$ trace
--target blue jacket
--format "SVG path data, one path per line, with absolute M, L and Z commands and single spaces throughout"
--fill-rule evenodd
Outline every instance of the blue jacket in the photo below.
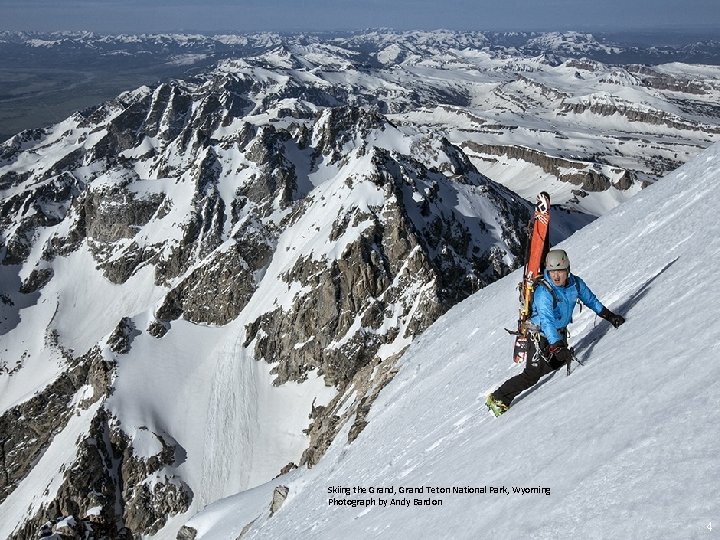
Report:
M 530 318 L 531 322 L 538 326 L 550 344 L 554 344 L 563 339 L 557 330 L 566 328 L 572 320 L 572 314 L 578 298 L 585 305 L 598 314 L 603 310 L 603 306 L 582 279 L 570 273 L 566 287 L 557 287 L 551 280 L 548 271 L 544 271 L 544 278 L 547 284 L 554 290 L 556 301 L 553 300 L 553 295 L 545 286 L 538 284 L 535 288 L 533 299 L 532 313 Z

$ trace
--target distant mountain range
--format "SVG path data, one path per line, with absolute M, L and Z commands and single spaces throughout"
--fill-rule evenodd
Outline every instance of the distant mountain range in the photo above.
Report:
M 527 176 L 542 177 L 549 185 L 559 178 L 572 182 L 550 186 L 557 201 L 570 202 L 596 216 L 630 193 L 635 182 L 650 182 L 673 169 L 717 138 L 720 67 L 677 63 L 692 58 L 691 51 L 716 50 L 718 42 L 709 40 L 662 47 L 638 46 L 578 32 L 553 33 L 403 32 L 376 31 L 367 33 L 282 35 L 273 33 L 215 36 L 170 34 L 105 36 L 88 33 L 56 33 L 50 34 L 0 33 L 0 66 L 13 73 L 13 65 L 33 66 L 33 70 L 68 68 L 56 84 L 38 81 L 35 72 L 25 84 L 9 84 L 4 101 L 0 95 L 0 117 L 4 106 L 16 116 L 18 106 L 28 106 L 28 117 L 50 110 L 59 115 L 59 102 L 65 94 L 70 104 L 79 104 L 83 91 L 103 85 L 104 79 L 135 70 L 134 80 L 158 80 L 153 74 L 198 76 L 216 69 L 220 74 L 234 63 L 285 73 L 293 87 L 309 89 L 300 100 L 297 91 L 285 92 L 293 99 L 280 114 L 307 114 L 318 106 L 353 104 L 375 107 L 380 113 L 394 115 L 393 122 L 409 123 L 430 132 L 440 128 L 450 141 L 459 145 L 480 170 L 533 199 L 522 187 Z M 599 201 L 585 198 L 588 192 L 607 189 L 612 184 L 625 191 Z M 635 55 L 646 64 L 618 65 L 627 55 Z M 66 80 L 82 65 L 78 80 Z M 318 104 L 312 94 L 330 94 Z M 316 81 L 309 80 L 302 72 L 310 72 Z
M 639 63 L 654 64 L 674 62 L 719 64 L 720 60 L 720 40 L 714 37 L 672 33 L 670 39 L 659 32 L 654 35 L 657 45 L 648 44 L 646 36 L 631 34 L 593 34 L 577 32 L 506 32 L 404 31 L 376 30 L 378 31 L 288 34 L 270 33 L 212 35 L 171 33 L 130 35 L 106 35 L 89 32 L 0 32 L 0 50 L 3 54 L 3 65 L 16 61 L 20 66 L 23 58 L 32 58 L 32 49 L 42 49 L 67 60 L 89 54 L 85 59 L 95 56 L 99 62 L 107 55 L 124 55 L 137 56 L 164 55 L 203 54 L 218 59 L 225 57 L 261 53 L 287 41 L 297 41 L 305 43 L 335 42 L 339 44 L 355 43 L 358 52 L 373 57 L 373 50 L 365 47 L 407 41 L 433 41 L 436 45 L 509 50 L 525 56 L 553 51 L 566 57 L 585 57 L 611 63 Z
M 675 32 L 594 35 L 574 32 L 551 33 L 397 32 L 379 30 L 372 32 L 287 35 L 272 33 L 238 35 L 164 34 L 122 35 L 103 35 L 87 32 L 32 33 L 28 32 L 0 32 L 0 141 L 22 130 L 39 127 L 62 120 L 73 112 L 111 99 L 121 92 L 145 84 L 152 85 L 175 78 L 185 79 L 207 70 L 223 59 L 260 55 L 282 45 L 328 43 L 348 50 L 360 66 L 377 67 L 381 61 L 377 54 L 390 45 L 417 47 L 434 43 L 439 47 L 467 48 L 522 57 L 544 56 L 553 62 L 585 58 L 609 64 L 642 64 L 655 65 L 676 62 L 713 65 L 720 64 L 720 42 L 713 36 Z

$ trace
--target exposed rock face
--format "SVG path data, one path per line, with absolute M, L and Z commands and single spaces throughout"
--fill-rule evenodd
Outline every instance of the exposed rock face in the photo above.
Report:
M 636 75 L 640 78 L 642 84 L 654 89 L 663 90 L 668 90 L 690 94 L 695 94 L 702 95 L 708 88 L 701 82 L 688 78 L 673 76 L 645 66 L 639 65 L 628 66 L 628 71 Z
M 54 273 L 52 268 L 43 268 L 39 269 L 33 269 L 30 275 L 23 283 L 19 291 L 24 294 L 29 294 L 37 291 L 41 289 L 52 279 Z
M 120 471 L 122 490 L 121 498 L 125 504 L 123 521 L 130 530 L 150 534 L 158 532 L 165 524 L 168 518 L 188 510 L 193 495 L 189 487 L 181 480 L 176 477 L 167 475 L 162 468 L 168 465 L 177 465 L 179 459 L 177 446 L 168 441 L 162 436 L 155 434 L 162 445 L 162 451 L 148 459 L 140 459 L 134 456 L 132 446 L 120 432 L 112 448 L 122 451 L 122 464 Z
M 166 321 L 177 319 L 181 315 L 193 322 L 209 322 L 217 324 L 225 324 L 237 317 L 254 293 L 256 286 L 255 274 L 267 266 L 272 255 L 273 232 L 251 215 L 235 228 L 234 240 L 225 251 L 216 252 L 208 256 L 203 266 L 196 268 L 188 273 L 176 287 L 167 295 L 163 304 L 156 313 L 159 318 Z
M 371 177 L 372 184 L 383 193 L 384 203 L 365 212 L 352 208 L 335 219 L 329 240 L 336 241 L 354 228 L 361 229 L 357 239 L 345 245 L 341 257 L 335 260 L 299 258 L 292 269 L 281 277 L 286 283 L 298 285 L 309 293 L 297 297 L 291 310 L 279 308 L 265 314 L 248 326 L 246 346 L 255 341 L 255 356 L 276 364 L 276 385 L 291 380 L 303 380 L 309 370 L 318 369 L 329 384 L 344 387 L 358 370 L 374 357 L 381 345 L 418 335 L 449 307 L 475 290 L 510 271 L 516 263 L 522 241 L 521 231 L 527 217 L 526 207 L 511 207 L 509 194 L 477 173 L 467 161 L 462 162 L 457 178 L 430 171 L 410 160 L 396 160 L 388 153 L 377 150 L 372 159 L 375 172 Z M 440 193 L 457 197 L 457 183 L 478 197 L 489 199 L 498 209 L 492 226 L 500 229 L 497 240 L 505 242 L 505 251 L 494 247 L 481 251 L 481 237 L 460 214 L 444 211 Z M 472 225 L 489 235 L 490 226 L 480 222 Z M 388 331 L 388 317 L 396 321 Z M 420 198 L 412 196 L 421 192 L 426 193 Z
M 0 227 L 4 230 L 13 229 L 13 234 L 4 238 L 5 248 L 1 262 L 6 265 L 18 264 L 26 260 L 32 244 L 35 231 L 44 227 L 52 227 L 63 220 L 70 205 L 79 194 L 83 186 L 72 175 L 61 173 L 48 179 L 32 178 L 27 172 L 20 174 L 13 171 L 0 175 L 0 182 L 9 186 L 23 185 L 23 191 L 4 196 L 0 208 Z
M 0 418 L 0 504 L 9 497 L 53 444 L 58 445 L 56 438 L 68 425 L 72 418 L 92 409 L 97 411 L 92 416 L 85 436 L 69 444 L 76 444 L 76 459 L 62 473 L 63 480 L 53 497 L 36 509 L 35 513 L 9 537 L 15 539 L 31 538 L 42 529 L 69 538 L 85 538 L 91 530 L 96 537 L 119 538 L 134 538 L 133 534 L 152 534 L 164 526 L 169 516 L 186 511 L 193 496 L 187 485 L 165 469 L 176 465 L 181 458 L 174 442 L 166 436 L 154 435 L 162 447 L 161 452 L 149 457 L 138 457 L 129 438 L 101 405 L 105 397 L 111 393 L 116 364 L 111 354 L 125 355 L 131 349 L 133 338 L 139 334 L 130 318 L 123 318 L 106 341 L 109 348 L 105 354 L 97 346 L 76 359 L 60 345 L 57 332 L 49 331 L 45 342 L 65 359 L 67 367 L 60 377 L 31 399 L 5 411 Z
M 348 442 L 354 441 L 367 425 L 366 417 L 373 403 L 377 398 L 384 387 L 391 382 L 397 372 L 396 364 L 401 356 L 402 351 L 383 360 L 375 359 L 355 373 L 351 382 L 326 406 L 314 407 L 311 415 L 312 423 L 308 431 L 310 442 L 301 459 L 301 464 L 311 467 L 318 462 L 335 439 L 342 428 L 352 421 L 348 434 Z
M 101 406 L 93 417 L 86 437 L 78 441 L 76 461 L 63 473 L 64 480 L 50 503 L 42 506 L 37 513 L 9 538 L 18 539 L 30 538 L 48 522 L 62 522 L 65 529 L 55 527 L 53 531 L 71 538 L 84 538 L 84 531 L 104 532 L 110 538 L 132 538 L 132 532 L 150 534 L 162 528 L 169 516 L 186 511 L 193 495 L 184 482 L 163 472 L 165 465 L 177 465 L 177 448 L 164 437 L 155 435 L 164 448 L 159 454 L 144 459 L 135 456 L 130 439 L 114 423 Z M 0 448 L 0 503 L 8 497 L 42 457 L 59 432 L 66 427 L 72 416 L 98 403 L 111 391 L 114 364 L 105 359 L 97 347 L 75 360 L 67 353 L 69 369 L 42 392 L 31 399 L 5 412 L 0 418 L 1 441 Z M 129 320 L 123 319 L 108 341 L 116 352 L 123 354 L 129 349 L 134 330 Z
M 5 412 L 0 418 L 0 462 L 2 466 L 0 473 L 0 504 L 15 489 L 20 481 L 26 476 L 42 455 L 56 434 L 64 428 L 73 412 L 68 405 L 74 394 L 85 384 L 88 372 L 88 367 L 84 362 L 59 378 L 42 393 L 16 407 Z
M 111 350 L 119 354 L 125 354 L 130 351 L 133 338 L 141 333 L 135 328 L 133 321 L 128 318 L 123 318 L 118 325 L 108 340 L 108 344 Z
M 192 527 L 184 526 L 178 531 L 177 540 L 193 540 L 197 537 L 198 531 Z
M 106 243 L 112 243 L 124 238 L 133 238 L 138 230 L 149 222 L 160 206 L 165 198 L 164 194 L 152 195 L 140 200 L 136 195 L 120 186 L 114 186 L 110 188 L 97 191 L 89 191 L 84 199 L 84 211 L 86 218 L 86 231 L 88 236 L 97 242 Z
M 270 508 L 270 516 L 272 517 L 281 507 L 287 497 L 290 489 L 286 486 L 277 486 L 274 491 L 272 501 Z
M 32 537 L 46 522 L 68 517 L 78 525 L 77 530 L 89 525 L 100 538 L 103 531 L 109 538 L 134 538 L 141 534 L 154 534 L 162 528 L 169 517 L 187 511 L 193 495 L 184 482 L 163 473 L 163 466 L 176 464 L 176 448 L 158 435 L 164 449 L 158 454 L 147 459 L 137 459 L 126 435 L 112 425 L 104 410 L 100 409 L 93 419 L 90 431 L 90 436 L 79 442 L 77 459 L 70 469 L 65 471 L 64 480 L 53 500 L 10 537 L 18 540 Z
M 654 110 L 648 108 L 644 110 L 638 108 L 631 103 L 594 101 L 596 102 L 586 102 L 566 103 L 562 106 L 560 114 L 581 114 L 587 111 L 602 116 L 611 116 L 616 114 L 625 118 L 631 122 L 641 122 L 653 125 L 660 125 L 679 130 L 691 130 L 719 134 L 720 129 L 715 126 L 705 125 L 694 125 L 685 121 L 678 117 L 662 111 Z
M 541 167 L 544 171 L 553 175 L 559 179 L 579 186 L 585 191 L 606 191 L 611 185 L 621 190 L 628 189 L 632 184 L 634 180 L 631 174 L 627 171 L 617 170 L 616 172 L 621 175 L 620 180 L 612 181 L 604 174 L 594 169 L 593 164 L 554 157 L 533 149 L 519 146 L 485 145 L 469 142 L 464 146 L 475 153 L 497 156 L 505 156 L 509 158 L 521 160 Z

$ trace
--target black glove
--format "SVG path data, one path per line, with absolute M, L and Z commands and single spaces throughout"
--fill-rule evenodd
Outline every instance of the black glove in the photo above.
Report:
M 561 365 L 567 364 L 572 361 L 572 354 L 565 344 L 561 342 L 558 342 L 549 346 L 548 351 L 550 355 L 554 356 L 558 363 L 557 368 Z
M 624 317 L 621 316 L 612 312 L 605 307 L 604 306 L 599 316 L 607 320 L 616 328 L 622 325 L 625 321 Z

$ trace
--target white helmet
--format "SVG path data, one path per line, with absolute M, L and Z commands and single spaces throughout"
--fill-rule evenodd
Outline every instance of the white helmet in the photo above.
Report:
M 563 250 L 552 250 L 547 253 L 545 266 L 548 271 L 557 270 L 565 270 L 569 271 L 570 267 L 570 262 L 567 253 Z

